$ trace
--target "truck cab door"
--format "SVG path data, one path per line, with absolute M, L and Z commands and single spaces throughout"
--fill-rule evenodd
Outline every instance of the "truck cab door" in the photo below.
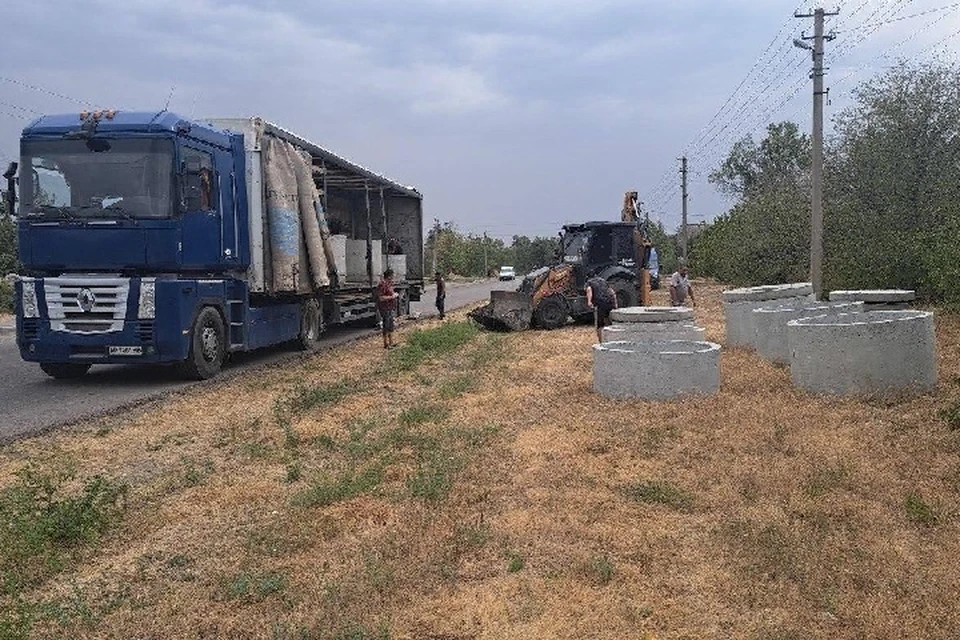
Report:
M 208 270 L 219 266 L 221 249 L 221 195 L 219 186 L 220 178 L 215 165 L 213 152 L 192 146 L 183 146 L 181 154 L 181 194 L 184 205 L 182 214 L 181 237 L 181 264 L 183 268 Z

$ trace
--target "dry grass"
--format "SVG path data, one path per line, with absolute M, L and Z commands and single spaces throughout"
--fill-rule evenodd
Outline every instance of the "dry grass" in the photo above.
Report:
M 458 350 L 403 373 L 387 367 L 374 339 L 306 363 L 245 378 L 137 413 L 22 442 L 0 451 L 0 487 L 13 484 L 26 459 L 49 465 L 70 461 L 81 478 L 99 473 L 129 482 L 128 513 L 119 529 L 25 599 L 57 605 L 62 617 L 40 625 L 55 637 L 154 637 L 375 638 L 802 638 L 950 638 L 960 636 L 959 435 L 940 418 L 960 394 L 960 318 L 938 317 L 942 385 L 936 395 L 907 399 L 822 399 L 792 388 L 788 373 L 743 350 L 723 353 L 723 389 L 715 398 L 676 404 L 609 401 L 591 393 L 591 327 L 476 338 Z M 700 283 L 697 316 L 712 341 L 725 337 L 718 285 Z M 289 404 L 297 384 L 317 390 L 322 402 L 278 420 L 277 400 Z M 358 381 L 348 394 L 335 391 L 344 380 Z

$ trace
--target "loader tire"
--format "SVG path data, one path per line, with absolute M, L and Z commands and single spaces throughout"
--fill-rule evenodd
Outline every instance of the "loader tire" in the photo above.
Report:
M 633 307 L 639 305 L 639 296 L 636 284 L 631 281 L 623 280 L 615 280 L 610 283 L 611 287 L 614 291 L 616 295 L 618 308 Z
M 551 330 L 563 327 L 567 323 L 568 317 L 568 310 L 566 302 L 560 295 L 553 295 L 542 300 L 534 312 L 534 321 L 536 326 L 543 329 Z

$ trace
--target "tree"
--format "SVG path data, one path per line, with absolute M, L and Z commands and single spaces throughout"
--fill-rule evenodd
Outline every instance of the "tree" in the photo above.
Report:
M 861 85 L 855 92 L 856 103 L 835 118 L 836 136 L 829 149 L 827 179 L 826 280 L 832 288 L 904 287 L 916 289 L 926 296 L 960 303 L 960 130 L 960 73 L 956 66 L 930 63 L 912 64 L 902 63 Z
M 801 189 L 807 184 L 811 160 L 811 143 L 809 137 L 800 133 L 797 124 L 792 122 L 783 122 L 768 125 L 766 136 L 758 146 L 749 135 L 735 143 L 729 155 L 709 177 L 710 182 L 716 185 L 720 191 L 743 200 L 768 192 L 784 189 Z
M 0 192 L 0 198 L 2 198 L 2 202 L 0 202 L 0 277 L 18 270 L 19 266 L 16 223 L 6 210 L 6 203 L 5 192 Z

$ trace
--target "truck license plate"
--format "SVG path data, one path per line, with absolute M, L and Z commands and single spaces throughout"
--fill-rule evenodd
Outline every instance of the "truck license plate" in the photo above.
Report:
M 137 356 L 142 355 L 142 346 L 108 346 L 108 354 L 112 356 Z

